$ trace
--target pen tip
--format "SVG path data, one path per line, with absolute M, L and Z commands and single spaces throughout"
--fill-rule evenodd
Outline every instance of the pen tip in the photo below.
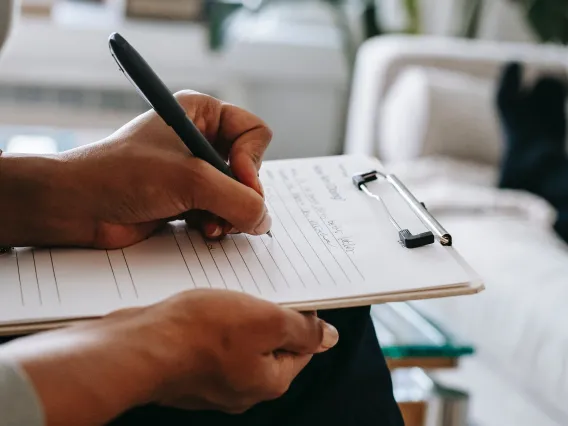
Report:
M 270 238 L 273 238 L 271 231 L 268 231 L 267 234 Z

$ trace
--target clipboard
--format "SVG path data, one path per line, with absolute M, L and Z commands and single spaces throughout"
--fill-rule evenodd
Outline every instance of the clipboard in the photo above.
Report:
M 68 249 L 28 252 L 18 249 L 0 259 L 0 335 L 26 334 L 93 319 L 117 309 L 150 304 L 188 288 L 191 275 L 205 280 L 216 274 L 241 274 L 256 273 L 254 283 L 240 282 L 245 292 L 256 295 L 254 285 L 262 287 L 262 297 L 289 308 L 305 311 L 346 308 L 393 302 L 476 294 L 485 288 L 482 280 L 456 250 L 452 236 L 396 176 L 381 172 L 381 164 L 374 158 L 349 155 L 264 162 L 261 175 L 267 202 L 274 219 L 273 237 L 230 236 L 225 245 L 212 254 L 207 243 L 189 231 L 182 222 L 175 223 L 141 243 L 118 252 L 94 250 Z M 20 276 L 28 281 L 28 293 L 42 285 L 42 276 L 62 289 L 61 300 L 50 306 L 45 305 L 48 292 L 43 293 L 44 307 L 12 307 L 28 294 L 17 289 L 20 277 L 15 268 L 25 265 L 31 269 Z M 354 254 L 344 253 L 340 238 L 333 235 L 335 225 L 357 244 Z M 117 287 L 125 284 L 140 286 L 144 299 L 126 298 L 131 290 L 123 286 L 120 300 L 114 296 Z M 116 298 L 99 304 L 102 293 Z M 218 260 L 226 263 L 226 269 L 217 271 Z M 334 255 L 343 256 L 338 264 L 331 264 Z M 275 286 L 281 286 L 273 299 L 269 294 Z M 411 233 L 409 229 L 422 229 L 423 224 L 428 231 Z M 335 284 L 329 274 L 334 268 L 337 273 Z M 303 281 L 286 278 L 296 273 Z M 203 261 L 208 255 L 211 271 Z M 264 274 L 268 278 L 263 282 L 257 278 Z M 344 272 L 349 274 L 348 279 L 340 280 Z M 314 199 L 320 205 L 309 207 Z M 277 280 L 279 274 L 288 281 Z M 380 186 L 369 185 L 378 180 Z M 371 170 L 361 174 L 357 170 Z M 392 223 L 398 232 L 392 232 Z M 227 250 L 234 249 L 233 256 Z

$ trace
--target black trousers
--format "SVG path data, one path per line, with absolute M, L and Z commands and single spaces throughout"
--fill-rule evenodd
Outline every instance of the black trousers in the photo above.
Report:
M 192 412 L 153 406 L 138 407 L 111 422 L 110 426 L 138 426 L 142 424 L 174 426 L 181 425 L 187 426 L 214 425 L 240 426 L 275 425 L 313 426 L 317 425 L 336 426 L 356 425 L 363 426 L 404 426 L 399 408 L 394 399 L 391 377 L 377 339 L 369 313 L 370 307 L 339 310 L 322 311 L 317 314 L 338 329 L 340 337 L 338 345 L 328 352 L 316 355 L 310 363 L 293 382 L 288 392 L 280 399 L 260 404 L 242 415 L 228 415 L 216 412 Z M 0 338 L 0 344 L 11 339 Z
M 313 426 L 317 425 L 336 426 L 356 425 L 367 426 L 403 426 L 403 421 L 398 406 L 394 400 L 391 377 L 380 348 L 369 314 L 369 307 L 338 310 L 320 311 L 317 315 L 337 327 L 341 338 L 337 346 L 328 352 L 316 355 L 307 367 L 301 372 L 285 395 L 276 400 L 260 404 L 242 415 L 228 415 L 216 412 L 192 412 L 153 406 L 141 407 L 128 412 L 113 422 L 111 426 L 131 426 L 143 424 L 175 426 L 180 425 L 203 426 L 216 425 L 238 426 L 275 425 Z

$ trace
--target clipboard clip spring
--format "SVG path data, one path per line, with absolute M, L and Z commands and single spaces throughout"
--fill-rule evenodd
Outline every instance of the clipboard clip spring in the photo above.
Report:
M 442 246 L 452 246 L 452 237 L 432 215 L 428 211 L 425 205 L 417 200 L 413 195 L 395 175 L 382 173 L 375 170 L 366 173 L 354 175 L 352 179 L 354 185 L 368 196 L 380 202 L 384 208 L 391 222 L 398 231 L 400 244 L 407 248 L 416 248 L 425 246 L 434 243 L 436 237 Z M 366 184 L 378 180 L 379 178 L 383 179 L 392 185 L 422 222 L 430 231 L 415 235 L 411 233 L 408 229 L 401 228 L 391 214 L 388 208 L 382 198 L 368 189 Z

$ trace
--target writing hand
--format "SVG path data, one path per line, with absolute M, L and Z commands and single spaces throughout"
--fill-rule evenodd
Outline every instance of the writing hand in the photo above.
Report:
M 217 237 L 234 227 L 239 231 L 261 235 L 270 229 L 271 221 L 265 206 L 258 174 L 264 152 L 271 139 L 271 132 L 259 118 L 246 111 L 208 96 L 193 92 L 180 92 L 175 96 L 199 129 L 223 157 L 228 160 L 238 182 L 224 175 L 202 160 L 193 157 L 172 129 L 153 111 L 142 114 L 101 142 L 77 148 L 52 157 L 27 157 L 5 154 L 0 158 L 0 169 L 7 182 L 5 190 L 0 186 L 0 194 L 11 206 L 10 217 L 1 217 L 14 236 L 6 234 L 3 244 L 20 245 L 72 245 L 117 248 L 133 244 L 145 238 L 168 220 L 179 217 L 189 211 L 208 211 L 208 216 L 201 215 L 197 224 L 208 236 Z M 29 218 L 22 232 L 17 232 L 23 214 Z M 190 222 L 194 224 L 195 214 Z

